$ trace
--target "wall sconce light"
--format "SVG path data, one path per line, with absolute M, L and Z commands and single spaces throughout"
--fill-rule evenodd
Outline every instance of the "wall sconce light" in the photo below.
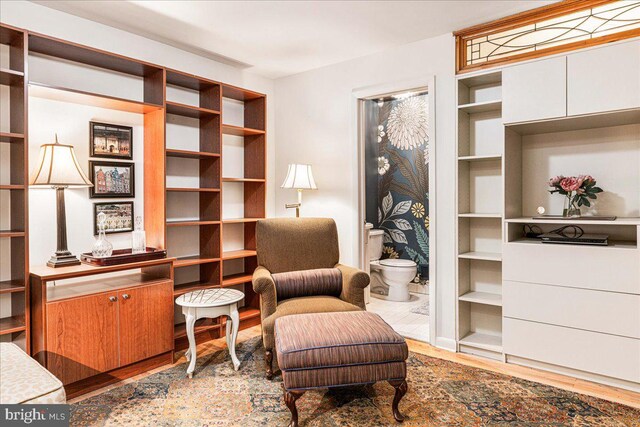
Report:
M 281 188 L 296 189 L 298 193 L 298 202 L 291 204 L 285 204 L 286 209 L 295 208 L 296 210 L 296 217 L 300 217 L 300 209 L 302 202 L 302 190 L 316 190 L 317 188 L 312 172 L 311 165 L 303 164 L 289 164 L 287 175 L 281 187 Z

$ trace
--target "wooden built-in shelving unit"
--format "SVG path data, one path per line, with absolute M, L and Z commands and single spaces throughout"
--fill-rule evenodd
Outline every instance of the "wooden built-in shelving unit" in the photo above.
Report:
M 8 68 L 0 68 L 0 85 L 8 88 L 8 100 L 0 108 L 7 108 L 8 114 L 2 116 L 9 119 L 0 123 L 0 169 L 6 172 L 0 182 L 0 251 L 2 255 L 0 266 L 0 334 L 0 341 L 14 342 L 22 347 L 26 352 L 30 352 L 30 318 L 28 277 L 29 259 L 28 206 L 27 188 L 28 182 L 28 132 L 27 117 L 28 91 L 27 59 L 28 41 L 26 32 L 0 23 L 0 43 L 8 48 Z
M 26 282 L 29 274 L 27 214 L 28 154 L 26 115 L 28 96 L 141 114 L 144 120 L 144 219 L 148 246 L 167 249 L 174 262 L 175 274 L 174 297 L 189 291 L 226 286 L 240 288 L 246 295 L 240 316 L 242 328 L 260 323 L 259 300 L 250 286 L 251 274 L 257 265 L 255 249 L 255 226 L 257 219 L 266 217 L 266 98 L 263 94 L 135 59 L 44 35 L 1 25 L 1 42 L 10 49 L 10 67 L 0 68 L 0 84 L 10 88 L 10 123 L 2 123 L 0 130 L 3 164 L 11 165 L 10 180 L 0 183 L 3 209 L 0 227 L 0 243 L 11 251 L 10 265 L 3 264 L 0 279 L 0 298 L 11 299 L 12 313 L 1 313 L 0 338 L 23 342 L 29 352 L 29 290 Z M 138 96 L 119 93 L 115 97 L 102 87 L 100 93 L 91 91 L 91 85 L 83 85 L 82 89 L 28 80 L 26 63 L 29 54 L 90 70 L 111 71 L 142 86 Z M 243 139 L 243 161 L 236 167 L 244 172 L 242 177 L 232 170 L 229 178 L 222 178 L 223 134 Z M 228 220 L 223 220 L 223 183 L 242 188 L 243 214 Z M 226 226 L 243 228 L 243 248 L 223 253 L 223 230 Z M 205 321 L 197 327 L 197 339 L 216 338 L 222 334 L 220 320 Z M 223 99 L 242 104 L 243 121 L 224 121 Z M 198 140 L 190 146 L 182 145 L 193 133 L 184 138 L 168 131 L 175 122 L 195 130 Z M 174 336 L 176 349 L 187 347 L 182 315 L 176 315 Z M 238 271 L 238 265 L 225 269 L 225 259 L 243 263 Z M 189 178 L 197 177 L 197 182 L 174 178 L 182 172 Z

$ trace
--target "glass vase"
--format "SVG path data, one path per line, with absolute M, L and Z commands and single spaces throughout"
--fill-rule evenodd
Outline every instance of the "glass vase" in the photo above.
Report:
M 138 216 L 135 221 L 135 229 L 132 234 L 132 253 L 142 253 L 146 252 L 146 237 L 142 222 L 142 217 Z
M 565 198 L 563 210 L 563 217 L 568 218 L 576 218 L 581 216 L 580 208 L 576 204 L 575 198 L 570 195 Z
M 92 255 L 95 257 L 108 257 L 112 255 L 113 249 L 113 245 L 107 240 L 105 231 L 106 215 L 102 212 L 98 214 L 98 223 L 99 233 L 95 243 L 94 244 L 92 250 Z

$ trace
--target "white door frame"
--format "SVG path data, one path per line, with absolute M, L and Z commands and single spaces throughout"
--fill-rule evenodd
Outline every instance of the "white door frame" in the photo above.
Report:
M 363 250 L 365 233 L 364 232 L 366 203 L 365 180 L 364 149 L 365 144 L 364 135 L 363 105 L 366 100 L 378 98 L 385 95 L 409 91 L 427 91 L 429 114 L 429 218 L 430 225 L 429 254 L 429 305 L 430 309 L 429 320 L 429 342 L 435 346 L 436 338 L 437 304 L 438 282 L 436 272 L 436 256 L 435 244 L 437 237 L 436 200 L 438 196 L 435 192 L 436 184 L 436 141 L 437 135 L 435 127 L 435 76 L 429 75 L 422 78 L 393 82 L 354 89 L 352 93 L 351 107 L 352 113 L 352 141 L 356 151 L 355 158 L 358 163 L 353 165 L 357 191 L 355 195 L 354 205 L 358 207 L 354 215 L 358 238 L 354 250 L 354 254 L 359 263 L 359 268 L 364 268 L 366 254 Z

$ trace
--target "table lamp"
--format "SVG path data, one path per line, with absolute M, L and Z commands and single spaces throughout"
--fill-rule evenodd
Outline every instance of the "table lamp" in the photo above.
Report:
M 48 267 L 56 267 L 76 265 L 80 264 L 78 258 L 70 253 L 67 246 L 66 218 L 64 192 L 65 188 L 77 188 L 93 186 L 80 167 L 74 152 L 73 146 L 60 144 L 56 133 L 54 144 L 43 144 L 40 149 L 40 155 L 33 174 L 30 180 L 30 185 L 34 187 L 50 187 L 56 190 L 57 210 L 57 249 L 55 253 L 47 263 Z
M 287 175 L 281 187 L 282 188 L 293 189 L 297 189 L 298 195 L 298 202 L 293 204 L 285 204 L 286 209 L 295 208 L 296 210 L 296 217 L 300 217 L 300 207 L 302 203 L 302 190 L 308 189 L 315 190 L 317 189 L 312 172 L 311 165 L 303 164 L 289 164 Z

